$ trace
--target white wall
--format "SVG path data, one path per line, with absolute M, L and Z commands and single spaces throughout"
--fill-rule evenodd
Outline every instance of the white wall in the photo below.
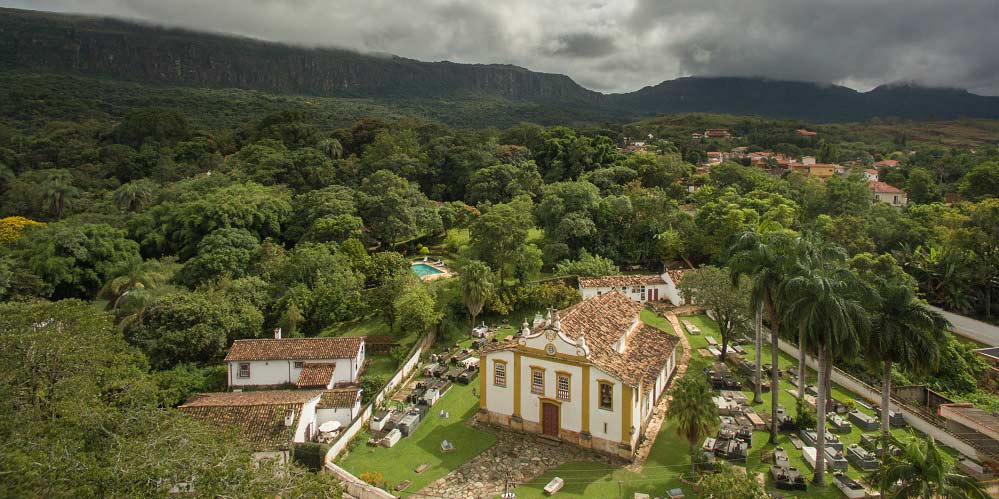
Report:
M 645 285 L 646 288 L 645 299 L 642 298 L 642 292 L 632 292 L 632 286 L 624 286 L 612 287 L 608 286 L 585 288 L 581 286 L 579 287 L 581 295 L 584 300 L 599 294 L 604 294 L 616 289 L 626 296 L 636 301 L 643 302 L 647 301 L 653 289 L 658 289 L 658 294 L 659 300 L 669 299 L 668 294 L 668 287 L 666 283 L 661 284 Z
M 590 399 L 592 408 L 590 418 L 590 432 L 592 436 L 614 441 L 621 441 L 622 436 L 621 425 L 623 402 L 623 386 L 619 380 L 595 366 L 591 366 L 590 373 Z M 613 410 L 600 409 L 600 405 L 598 380 L 610 381 L 613 386 Z
M 678 288 L 668 273 L 664 273 L 662 276 L 666 283 L 664 287 L 664 291 L 660 291 L 661 298 L 669 300 L 673 305 L 678 306 L 683 305 L 683 298 Z
M 480 360 L 480 376 L 486 376 L 486 401 L 488 410 L 501 414 L 512 415 L 514 402 L 514 356 L 512 351 L 496 351 L 483 356 L 484 361 Z M 494 360 L 506 361 L 506 387 L 494 386 Z
M 314 436 L 317 431 L 316 416 L 316 406 L 320 398 L 319 394 L 317 396 L 303 404 L 300 415 L 298 415 L 298 421 L 293 442 L 297 443 L 306 442 L 306 430 L 311 423 L 312 427 L 312 432 Z
M 580 432 L 582 428 L 582 387 L 583 383 L 581 367 L 555 361 L 545 360 L 528 357 L 522 357 L 520 374 L 521 384 L 521 416 L 526 421 L 541 423 L 541 398 L 546 398 L 558 400 L 556 396 L 556 371 L 562 371 L 570 374 L 570 401 L 560 401 L 560 425 L 562 429 L 576 432 Z M 544 369 L 544 395 L 538 395 L 531 392 L 531 377 L 532 367 Z M 487 404 L 491 403 L 487 397 Z
M 351 423 L 360 413 L 361 406 L 360 401 L 360 396 L 352 407 L 345 408 L 321 408 L 316 410 L 316 427 L 330 421 L 338 421 L 345 427 Z
M 343 382 L 347 383 L 354 382 L 357 378 L 357 374 L 363 362 L 364 354 L 362 349 L 357 358 L 347 359 L 313 359 L 301 361 L 286 360 L 250 361 L 250 378 L 239 378 L 239 365 L 247 361 L 229 361 L 229 387 L 292 384 L 297 382 L 302 370 L 294 366 L 295 362 L 316 363 L 336 363 L 332 379 L 334 384 Z

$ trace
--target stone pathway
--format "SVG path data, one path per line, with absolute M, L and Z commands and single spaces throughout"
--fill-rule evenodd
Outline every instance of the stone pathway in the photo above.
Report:
M 494 434 L 497 438 L 496 444 L 449 474 L 432 483 L 412 497 L 419 498 L 423 493 L 427 496 L 463 499 L 495 498 L 502 493 L 506 482 L 524 483 L 543 474 L 546 470 L 573 461 L 591 461 L 620 467 L 624 461 L 609 457 L 569 444 L 551 444 L 541 441 L 535 436 L 509 430 L 496 426 L 477 422 L 473 419 L 466 422 L 469 426 Z
M 646 430 L 646 438 L 639 444 L 634 461 L 625 467 L 630 471 L 639 473 L 643 467 L 664 423 L 666 414 L 670 399 L 668 396 L 663 396 L 652 414 Z M 667 312 L 663 315 L 670 322 L 679 338 L 682 351 L 678 361 L 676 372 L 670 383 L 670 387 L 681 377 L 685 375 L 691 354 L 691 348 L 688 340 L 682 329 L 677 316 L 671 312 Z

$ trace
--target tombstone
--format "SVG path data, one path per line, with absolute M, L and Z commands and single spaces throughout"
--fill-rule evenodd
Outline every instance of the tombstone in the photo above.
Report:
M 441 451 L 447 453 L 445 452 L 450 452 L 454 450 L 454 447 L 452 443 L 445 439 L 441 443 Z

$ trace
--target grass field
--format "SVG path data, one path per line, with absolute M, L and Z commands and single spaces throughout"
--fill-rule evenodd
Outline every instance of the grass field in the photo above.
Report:
M 674 424 L 666 424 L 662 429 L 641 472 L 635 473 L 590 462 L 571 462 L 549 471 L 531 482 L 519 486 L 516 490 L 518 498 L 543 498 L 543 486 L 555 476 L 561 477 L 567 483 L 558 496 L 573 497 L 631 498 L 636 491 L 662 497 L 669 488 L 682 487 L 689 498 L 694 496 L 694 491 L 679 480 L 680 474 L 689 470 L 689 453 L 686 443 L 676 436 Z M 753 444 L 745 465 L 751 472 L 766 473 L 770 465 L 761 461 L 762 454 L 775 448 L 768 444 L 769 432 L 756 431 L 753 438 Z M 702 335 L 687 335 L 694 350 L 708 346 L 704 335 L 711 335 L 720 340 L 715 323 L 705 316 L 686 317 L 701 329 Z M 790 454 L 792 464 L 810 480 L 813 472 L 804 461 L 801 452 L 794 449 L 786 434 L 781 434 L 777 443 Z M 831 485 L 820 490 L 810 485 L 806 492 L 780 492 L 786 497 L 840 498 L 842 494 Z M 778 394 L 780 403 L 793 414 L 796 400 L 785 390 L 793 387 L 788 381 L 782 380 Z M 695 376 L 714 359 L 704 359 L 693 351 L 689 372 Z M 666 320 L 649 311 L 643 311 L 641 320 L 662 328 Z M 845 445 L 859 442 L 861 430 L 854 426 L 850 434 L 838 435 Z M 833 392 L 836 399 L 844 402 L 853 399 L 853 395 L 834 385 Z M 755 406 L 758 412 L 770 412 L 771 393 L 763 393 L 763 403 Z M 894 429 L 893 434 L 904 441 L 914 437 L 907 429 Z M 780 365 L 783 369 L 798 363 L 792 357 L 781 354 Z M 855 478 L 862 478 L 862 473 L 851 465 L 847 474 Z M 773 484 L 768 480 L 768 489 L 775 490 Z M 752 401 L 752 391 L 746 391 L 748 398 Z M 753 349 L 749 348 L 747 353 L 752 359 Z M 814 384 L 814 372 L 808 381 Z M 767 350 L 763 359 L 770 358 Z
M 412 484 L 405 491 L 412 492 L 417 491 L 460 466 L 493 445 L 496 440 L 494 435 L 466 426 L 463 422 L 473 416 L 478 407 L 478 397 L 471 392 L 477 383 L 469 385 L 455 384 L 433 408 L 411 436 L 403 438 L 392 448 L 368 447 L 362 442 L 339 464 L 355 475 L 373 471 L 382 473 L 387 481 L 386 489 L 391 491 L 395 485 L 404 480 L 411 480 Z M 455 450 L 448 453 L 441 453 L 440 445 L 444 438 L 455 444 Z M 429 464 L 430 468 L 418 475 L 414 470 L 422 464 Z M 438 418 L 441 410 L 451 413 L 448 419 Z

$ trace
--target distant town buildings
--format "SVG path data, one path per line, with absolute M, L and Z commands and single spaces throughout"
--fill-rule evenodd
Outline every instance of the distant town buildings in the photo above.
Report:
M 701 133 L 696 132 L 692 134 L 692 139 L 697 139 L 726 138 L 731 138 L 732 135 L 728 129 L 720 128 L 710 128 Z
M 816 137 L 818 134 L 814 131 L 810 131 L 806 129 L 797 129 L 796 132 L 799 136 L 806 137 Z

